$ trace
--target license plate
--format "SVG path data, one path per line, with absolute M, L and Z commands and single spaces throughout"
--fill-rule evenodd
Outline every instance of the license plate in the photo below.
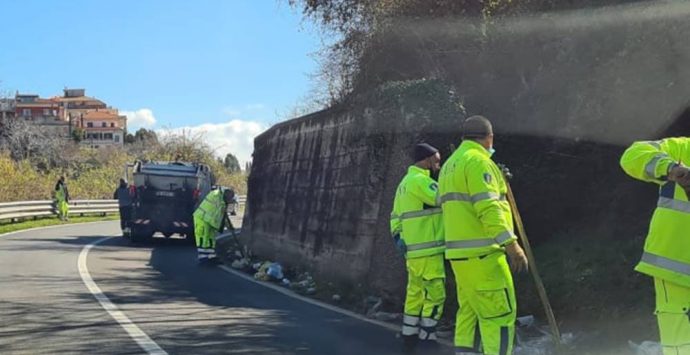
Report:
M 170 197 L 174 197 L 175 196 L 174 192 L 161 191 L 157 191 L 156 194 L 156 196 Z

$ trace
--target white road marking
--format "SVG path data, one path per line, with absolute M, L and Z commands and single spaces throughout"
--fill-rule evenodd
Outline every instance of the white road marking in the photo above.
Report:
M 167 355 L 167 352 L 165 351 L 133 322 L 113 303 L 109 299 L 92 279 L 88 270 L 87 263 L 88 253 L 94 246 L 114 237 L 104 237 L 84 247 L 81 252 L 78 259 L 78 267 L 79 273 L 84 283 L 90 292 L 100 304 L 122 327 L 135 342 L 148 354 L 163 355 Z

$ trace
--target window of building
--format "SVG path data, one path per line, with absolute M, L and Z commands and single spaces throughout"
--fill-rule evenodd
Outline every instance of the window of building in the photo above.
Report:
M 30 109 L 24 108 L 26 109 L 22 109 L 22 116 L 25 117 L 30 117 L 31 115 L 31 109 Z
M 107 123 L 106 122 L 102 122 L 102 127 L 107 127 Z
M 91 122 L 87 122 L 87 126 L 88 128 L 92 128 L 93 127 L 93 123 Z
M 111 122 L 110 125 L 111 128 L 115 127 L 115 123 Z
M 120 141 L 120 135 L 115 135 L 114 138 L 114 142 L 119 143 Z
M 103 139 L 108 140 L 112 140 L 113 138 L 113 134 L 111 133 L 106 133 L 103 135 Z

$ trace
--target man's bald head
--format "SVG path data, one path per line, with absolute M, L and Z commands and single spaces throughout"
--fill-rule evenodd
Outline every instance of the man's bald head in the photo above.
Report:
M 463 139 L 483 139 L 493 135 L 492 125 L 490 121 L 483 116 L 479 115 L 475 115 L 468 118 L 464 121 L 462 129 Z

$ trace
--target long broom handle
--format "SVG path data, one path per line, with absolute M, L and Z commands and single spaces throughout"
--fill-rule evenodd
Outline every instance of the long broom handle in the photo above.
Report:
M 506 176 L 505 181 L 507 188 L 507 197 L 512 210 L 516 226 L 517 226 L 520 238 L 529 263 L 528 268 L 535 282 L 539 297 L 544 308 L 551 331 L 554 342 L 559 351 L 561 347 L 561 337 L 559 329 L 543 283 L 539 273 L 537 267 L 524 227 L 511 187 Z

